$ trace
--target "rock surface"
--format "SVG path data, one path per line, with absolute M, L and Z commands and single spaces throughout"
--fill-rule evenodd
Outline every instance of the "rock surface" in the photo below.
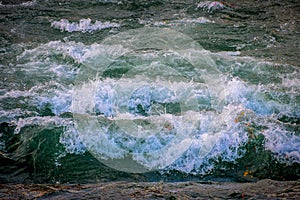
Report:
M 266 179 L 254 183 L 212 182 L 174 182 L 168 183 L 160 182 L 156 183 L 150 182 L 142 182 L 138 183 L 130 182 L 111 182 L 92 184 L 63 185 L 57 184 L 0 184 L 0 198 L 3 199 L 242 199 L 300 199 L 300 181 L 277 181 Z

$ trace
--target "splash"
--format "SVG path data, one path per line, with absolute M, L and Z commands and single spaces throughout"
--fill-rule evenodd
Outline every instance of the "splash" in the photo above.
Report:
M 209 132 L 201 133 L 199 126 L 200 122 L 199 109 L 212 109 L 216 112 L 222 112 L 224 99 L 222 97 L 223 85 L 220 81 L 220 75 L 209 55 L 201 46 L 188 37 L 171 29 L 151 28 L 144 28 L 128 31 L 108 38 L 103 41 L 102 54 L 95 54 L 83 62 L 90 69 L 79 76 L 79 81 L 74 93 L 72 107 L 75 121 L 83 143 L 90 152 L 99 160 L 110 167 L 127 172 L 145 172 L 151 170 L 163 169 L 176 161 L 190 148 L 194 141 L 193 135 L 200 135 L 203 145 L 199 156 L 205 157 L 214 146 L 219 134 L 213 134 Z M 185 62 L 191 69 L 192 73 L 188 74 L 183 71 L 181 62 L 176 65 L 176 61 Z M 119 51 L 111 50 L 116 47 Z M 82 76 L 86 81 L 82 82 Z M 110 78 L 105 75 L 109 74 Z
M 22 75 L 22 80 L 27 82 L 27 89 L 20 83 L 13 82 L 15 89 L 1 89 L 1 107 L 5 108 L 0 112 L 1 121 L 9 123 L 16 127 L 15 134 L 23 134 L 22 130 L 32 126 L 47 130 L 63 127 L 59 140 L 66 150 L 58 158 L 71 154 L 82 155 L 87 151 L 104 164 L 112 168 L 128 172 L 146 172 L 154 170 L 170 171 L 174 170 L 194 174 L 207 174 L 215 168 L 218 160 L 234 163 L 247 154 L 244 147 L 250 141 L 262 135 L 264 139 L 263 148 L 272 153 L 273 157 L 282 163 L 289 165 L 300 163 L 298 126 L 299 112 L 299 68 L 291 66 L 267 62 L 248 57 L 242 57 L 239 52 L 225 52 L 212 53 L 205 50 L 190 38 L 173 30 L 162 28 L 147 28 L 134 30 L 110 37 L 99 43 L 88 45 L 79 42 L 67 41 L 53 41 L 25 51 L 17 57 L 17 73 Z

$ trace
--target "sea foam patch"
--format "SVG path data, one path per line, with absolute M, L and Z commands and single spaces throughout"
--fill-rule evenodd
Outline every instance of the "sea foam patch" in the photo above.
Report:
M 19 4 L 2 4 L 4 3 L 0 2 L 0 7 L 9 7 L 7 8 L 12 7 L 31 7 L 36 5 L 37 4 L 37 0 L 32 0 L 34 1 L 26 1 Z
M 214 21 L 204 17 L 201 17 L 197 18 L 186 18 L 175 20 L 156 21 L 155 21 L 139 19 L 139 23 L 145 25 L 149 26 L 149 25 L 153 26 L 164 27 L 171 27 L 183 25 L 191 25 L 202 24 L 215 23 Z
M 120 24 L 114 22 L 110 22 L 106 21 L 107 22 L 102 22 L 97 20 L 93 23 L 91 19 L 89 18 L 85 19 L 82 19 L 78 22 L 68 22 L 70 21 L 66 19 L 62 19 L 59 21 L 55 21 L 51 22 L 51 26 L 62 31 L 71 32 L 83 32 L 83 33 L 87 32 L 91 32 L 104 29 L 112 28 L 116 28 L 120 27 Z

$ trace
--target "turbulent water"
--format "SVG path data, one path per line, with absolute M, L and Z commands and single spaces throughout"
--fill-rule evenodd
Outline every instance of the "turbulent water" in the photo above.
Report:
M 142 180 L 146 181 L 169 180 L 214 180 L 253 181 L 264 178 L 283 180 L 300 179 L 300 102 L 299 33 L 299 4 L 294 1 L 272 1 L 255 3 L 245 1 L 238 3 L 234 1 L 170 1 L 166 0 L 144 1 L 91 0 L 87 1 L 37 1 L 19 2 L 3 1 L 0 5 L 0 68 L 1 72 L 0 105 L 0 182 L 92 182 L 112 180 Z

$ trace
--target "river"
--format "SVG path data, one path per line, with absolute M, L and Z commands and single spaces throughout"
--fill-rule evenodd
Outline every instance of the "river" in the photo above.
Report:
M 0 7 L 0 183 L 95 183 L 109 181 L 215 181 L 250 182 L 268 178 L 278 180 L 298 180 L 300 175 L 300 6 L 298 1 L 239 1 L 153 0 L 145 1 L 97 0 L 9 1 L 3 0 Z

